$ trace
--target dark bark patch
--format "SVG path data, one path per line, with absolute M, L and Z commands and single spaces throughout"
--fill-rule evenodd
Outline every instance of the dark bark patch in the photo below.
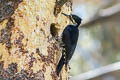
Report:
M 0 80 L 2 80 L 1 76 L 2 77 L 4 73 L 3 65 L 4 67 L 4 61 L 1 61 L 0 64 Z
M 46 63 L 45 63 L 50 64 L 50 63 L 53 63 L 54 56 L 53 53 L 51 53 L 52 50 L 50 48 L 50 47 L 48 48 L 48 52 L 49 53 L 48 56 L 46 56 L 41 53 L 40 52 L 38 48 L 36 49 L 36 51 L 41 58 L 41 60 Z M 49 52 L 50 52 L 50 53 Z
M 39 48 L 36 48 L 36 53 L 40 54 L 40 52 Z
M 46 66 L 47 65 L 43 64 L 42 71 L 46 72 Z
M 28 38 L 25 40 L 28 41 Z
M 39 20 L 39 16 L 37 14 L 36 19 L 38 22 Z
M 28 80 L 29 76 L 29 73 L 25 70 L 21 70 L 21 72 L 16 74 L 14 77 L 14 80 Z
M 55 71 L 52 71 L 51 74 L 53 80 L 57 80 L 58 78 Z
M 1 61 L 0 64 L 0 80 L 45 80 L 45 78 L 44 74 L 46 71 L 45 65 L 44 63 L 43 69 L 38 71 L 37 73 L 33 73 L 33 72 L 31 69 L 30 71 L 28 70 L 29 71 L 25 70 L 21 70 L 20 72 L 17 72 L 17 65 L 18 64 L 14 63 L 9 64 L 7 69 L 5 69 L 3 68 L 4 64 L 4 61 Z M 53 73 L 52 71 L 51 76 L 53 76 L 53 80 L 57 80 L 57 76 L 54 75 L 56 75 L 54 71 Z
M 12 32 L 11 31 L 14 26 L 14 19 L 10 18 L 9 19 L 5 29 L 2 29 L 0 32 L 0 43 L 5 44 L 6 44 L 7 49 L 8 48 L 11 48 L 12 43 L 11 42 L 11 38 Z
M 4 64 L 3 60 L 1 63 L 0 61 L 0 80 L 15 80 L 13 78 L 15 74 L 16 72 L 17 74 L 17 65 L 18 64 L 14 63 L 9 64 L 7 69 L 6 70 L 3 68 Z
M 21 0 L 0 0 L 0 22 L 1 22 L 6 19 L 10 18 L 14 13 L 15 10 L 17 9 L 18 5 L 19 4 L 23 1 Z
M 24 45 L 23 45 L 22 41 L 24 37 L 24 36 L 23 32 L 20 31 L 16 32 L 20 35 L 19 36 L 14 42 L 15 45 L 21 49 L 20 52 L 24 51 L 22 50 L 24 49 L 22 49 Z
M 14 45 L 17 45 L 15 46 L 19 48 L 19 52 L 22 52 L 23 54 L 28 53 L 28 51 L 24 49 L 24 44 L 22 42 L 23 38 L 24 40 L 24 36 L 23 32 L 18 30 L 18 32 L 17 32 L 19 35 L 19 37 L 14 40 Z
M 54 55 L 55 51 L 53 47 L 48 47 L 48 51 L 47 49 L 49 55 L 48 55 L 47 59 L 50 61 L 47 62 L 51 63 L 54 63 Z
M 24 37 L 24 36 L 23 32 L 20 31 L 16 32 L 20 35 L 19 36 L 14 42 L 17 46 L 18 44 L 19 49 L 20 48 L 23 46 L 22 41 Z
M 30 72 L 30 73 L 26 70 L 21 70 L 21 72 L 16 74 L 12 80 L 45 80 L 44 73 L 42 70 L 40 70 L 36 73 Z
M 1 74 L 1 70 L 2 70 L 4 65 L 4 61 L 1 61 L 0 64 L 0 72 Z
M 47 22 L 45 18 L 43 20 L 42 18 L 42 23 L 45 27 L 46 26 L 48 22 Z
M 36 53 L 40 56 L 42 61 L 48 64 L 52 63 L 55 64 L 56 64 L 54 60 L 54 56 L 57 50 L 59 50 L 57 46 L 56 47 L 56 43 L 51 43 L 52 46 L 50 47 L 51 46 L 47 47 L 48 49 L 47 48 L 48 56 L 43 55 L 40 51 L 39 48 L 36 48 Z
M 2 55 L 0 55 L 0 59 L 2 59 Z
M 40 31 L 45 35 L 46 35 L 45 32 L 46 31 L 41 28 Z
M 41 69 L 40 71 L 38 71 L 35 75 L 35 80 L 45 80 L 44 73 Z
M 17 71 L 17 64 L 16 63 L 12 63 L 8 65 L 8 69 L 5 71 L 7 72 L 9 76 L 13 76 Z
M 40 56 L 42 61 L 45 62 L 47 62 L 47 56 L 45 56 L 40 52 L 39 48 L 36 48 L 36 53 Z M 40 60 L 40 59 L 39 58 L 39 60 Z
M 33 53 L 31 53 L 30 58 L 30 62 L 28 63 L 29 65 L 30 70 L 32 66 L 33 68 L 33 63 L 36 59 L 33 57 Z

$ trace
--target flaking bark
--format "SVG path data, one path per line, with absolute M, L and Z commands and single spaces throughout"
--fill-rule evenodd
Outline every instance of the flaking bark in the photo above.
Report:
M 61 34 L 64 28 L 68 23 L 69 25 L 69 20 L 60 14 L 63 12 L 70 14 L 71 10 L 71 6 L 70 2 L 67 2 L 62 5 L 60 10 L 56 17 L 54 13 L 56 4 L 56 0 L 48 0 L 50 1 L 42 0 L 0 0 L 0 79 L 5 80 L 67 80 L 68 78 L 68 73 L 64 68 L 61 73 L 60 77 L 57 77 L 55 69 L 60 56 L 61 52 L 59 45 L 59 43 L 54 39 L 50 37 L 54 36 L 51 34 L 55 34 L 57 33 L 58 38 Z M 54 24 L 54 29 L 60 29 L 58 30 L 54 30 L 58 32 L 55 32 L 50 29 L 51 24 Z

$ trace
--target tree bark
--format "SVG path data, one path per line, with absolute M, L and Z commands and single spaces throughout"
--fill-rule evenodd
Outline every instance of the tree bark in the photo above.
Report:
M 71 10 L 71 3 L 66 1 L 62 6 L 58 7 L 60 9 L 56 9 L 57 3 L 56 5 L 56 0 L 0 0 L 0 80 L 68 80 L 68 74 L 67 70 L 63 69 L 59 77 L 56 74 L 56 66 L 58 62 L 61 53 L 61 49 L 58 42 L 54 39 L 56 36 L 60 36 L 64 28 L 68 23 L 69 25 L 69 20 L 65 17 L 60 14 L 62 12 L 66 12 L 64 13 L 70 14 Z M 57 15 L 53 13 L 57 12 Z M 58 10 L 60 10 L 61 11 L 56 11 Z

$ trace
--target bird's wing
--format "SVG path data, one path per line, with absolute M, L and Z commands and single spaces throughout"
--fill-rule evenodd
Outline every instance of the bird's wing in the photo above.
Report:
M 69 28 L 67 28 L 63 31 L 62 40 L 66 47 L 71 47 L 71 37 Z
M 66 63 L 68 63 L 69 59 L 68 59 L 71 54 L 72 47 L 71 40 L 71 33 L 69 28 L 66 28 L 63 32 L 62 40 L 65 45 L 64 47 L 65 49 L 65 58 L 66 56 L 65 60 L 66 58 Z

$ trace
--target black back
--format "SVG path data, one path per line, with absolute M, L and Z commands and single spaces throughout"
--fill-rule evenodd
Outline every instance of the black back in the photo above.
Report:
M 66 62 L 68 63 L 72 56 L 74 52 L 76 47 L 79 34 L 79 32 L 78 28 L 73 25 L 68 25 L 64 30 L 62 36 L 62 40 L 65 45 L 64 47 L 66 51 L 66 59 L 67 61 Z

